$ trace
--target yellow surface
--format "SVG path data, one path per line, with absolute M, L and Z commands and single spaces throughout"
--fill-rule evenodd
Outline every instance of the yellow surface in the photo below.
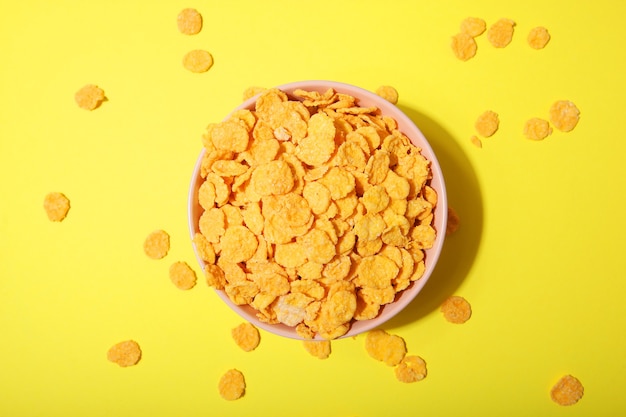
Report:
M 624 216 L 626 181 L 624 111 L 626 56 L 623 52 L 625 3 L 614 1 L 451 1 L 447 2 L 318 0 L 314 2 L 240 1 L 22 1 L 4 4 L 0 16 L 0 380 L 0 416 L 338 416 L 614 416 L 626 413 L 626 370 Z M 408 309 L 384 328 L 405 338 L 410 353 L 422 356 L 428 364 L 428 378 L 412 385 L 396 382 L 392 369 L 366 356 L 363 336 L 333 342 L 331 357 L 321 361 L 309 355 L 299 343 L 263 332 L 259 348 L 243 353 L 230 338 L 230 330 L 241 322 L 202 281 L 188 237 L 186 213 L 187 188 L 205 125 L 223 119 L 252 84 L 267 87 L 304 79 L 333 79 L 373 90 L 386 83 L 399 89 L 401 106 L 424 131 L 441 160 L 448 185 L 450 203 L 463 219 L 461 229 L 447 240 L 441 262 L 428 285 Z M 489 25 L 503 16 L 517 21 L 513 42 L 505 49 L 494 49 L 482 34 L 475 58 L 463 63 L 453 56 L 449 42 L 465 16 L 483 17 Z M 543 142 L 530 142 L 520 134 L 526 118 L 548 116 L 549 106 L 557 99 L 571 99 L 581 110 L 580 124 L 570 133 L 555 132 Z M 565 373 L 580 378 L 586 395 L 573 407 L 559 407 L 549 399 L 549 388 Z M 121 369 L 105 359 L 109 346 L 126 338 L 139 341 L 144 355 L 138 366 Z M 450 294 L 462 295 L 472 303 L 473 317 L 464 325 L 446 323 L 437 307 Z M 248 385 L 245 397 L 231 403 L 217 394 L 218 378 L 231 367 L 243 371 Z M 478 149 L 470 143 L 475 118 L 487 109 L 500 114 L 501 128 Z M 186 260 L 199 273 L 199 285 L 187 292 L 176 289 L 167 277 L 170 263 Z M 42 200 L 49 191 L 63 191 L 71 200 L 71 211 L 62 224 L 47 221 Z M 171 252 L 158 262 L 143 255 L 142 240 L 156 228 L 171 233 Z M 109 100 L 91 113 L 75 106 L 73 93 L 89 82 L 103 87 Z M 198 47 L 212 52 L 216 63 L 207 74 L 189 73 L 180 64 L 184 53 Z M 204 16 L 204 29 L 194 37 L 177 32 L 176 16 L 183 7 L 196 7 Z M 526 33 L 539 24 L 548 28 L 553 38 L 544 50 L 532 50 L 526 43 Z

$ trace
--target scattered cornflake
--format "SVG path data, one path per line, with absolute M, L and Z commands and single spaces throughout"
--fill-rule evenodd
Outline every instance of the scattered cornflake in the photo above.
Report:
M 221 397 L 229 401 L 236 400 L 240 398 L 244 395 L 246 386 L 244 376 L 238 369 L 229 369 L 220 379 L 218 385 L 218 391 Z
M 189 35 L 193 35 L 197 34 L 201 31 L 203 22 L 201 14 L 195 9 L 191 8 L 186 8 L 179 13 L 177 17 L 177 22 L 178 30 L 183 34 Z
M 483 34 L 486 29 L 486 23 L 483 19 L 474 17 L 468 17 L 461 22 L 460 29 L 460 33 L 464 33 L 474 38 Z
M 476 135 L 472 135 L 470 138 L 470 142 L 475 146 L 479 148 L 482 148 L 482 142 Z
M 169 269 L 169 276 L 173 284 L 178 288 L 182 290 L 188 290 L 194 287 L 197 279 L 195 271 L 185 262 L 179 261 L 172 264 Z
M 530 47 L 534 49 L 543 49 L 547 44 L 550 40 L 550 35 L 547 29 L 544 27 L 539 26 L 532 29 L 528 34 L 527 41 Z
M 550 394 L 552 400 L 556 403 L 562 406 L 568 406 L 577 403 L 583 396 L 584 392 L 584 388 L 581 382 L 575 377 L 571 375 L 564 375 L 552 388 Z
M 253 108 L 234 112 L 223 122 L 209 124 L 202 140 L 205 150 L 201 173 L 204 180 L 198 190 L 198 202 L 203 211 L 198 222 L 200 233 L 193 238 L 197 254 L 207 263 L 204 267 L 207 284 L 224 291 L 233 303 L 253 307 L 260 322 L 292 326 L 300 338 L 331 340 L 345 335 L 354 321 L 375 318 L 385 304 L 393 302 L 397 294 L 423 276 L 425 251 L 433 246 L 437 233 L 433 225 L 433 212 L 437 204 L 437 192 L 428 184 L 431 177 L 430 163 L 398 128 L 394 120 L 382 115 L 377 107 L 358 107 L 355 97 L 330 89 L 322 92 L 297 90 L 290 96 L 278 89 L 258 90 Z
M 458 229 L 460 225 L 460 219 L 457 213 L 452 207 L 448 206 L 448 215 L 447 222 L 446 235 L 449 235 L 455 233 Z
M 569 132 L 575 128 L 580 118 L 580 111 L 573 102 L 566 100 L 560 100 L 553 103 L 549 111 L 550 120 L 554 127 L 563 132 Z
M 498 130 L 499 126 L 499 115 L 489 109 L 479 116 L 475 123 L 475 129 L 481 136 L 486 137 L 490 137 Z
M 165 257 L 169 251 L 170 247 L 170 237 L 168 233 L 163 230 L 155 230 L 148 235 L 144 241 L 143 248 L 145 253 L 149 258 L 157 260 Z
M 76 92 L 74 97 L 76 102 L 80 108 L 87 110 L 93 110 L 99 107 L 104 100 L 106 99 L 105 95 L 104 90 L 96 85 L 92 84 L 87 84 L 80 89 Z
M 531 140 L 543 140 L 552 133 L 552 129 L 548 121 L 540 118 L 531 118 L 525 122 L 523 133 L 525 137 Z
M 397 91 L 394 87 L 385 85 L 380 87 L 374 92 L 378 95 L 393 104 L 397 104 L 399 96 Z
M 243 93 L 243 101 L 245 101 L 267 90 L 265 89 L 267 88 L 256 86 L 249 86 Z
M 503 48 L 507 46 L 512 40 L 513 35 L 514 31 L 515 22 L 511 19 L 501 18 L 491 26 L 487 32 L 487 38 L 492 45 L 497 48 Z
M 451 47 L 453 52 L 457 58 L 463 61 L 467 61 L 475 56 L 477 49 L 477 45 L 475 39 L 467 33 L 458 33 L 452 37 Z
M 213 56 L 207 51 L 198 49 L 189 51 L 183 58 L 183 66 L 188 70 L 195 73 L 202 73 L 208 71 L 212 67 L 213 63 Z
M 423 380 L 427 375 L 427 371 L 426 362 L 421 357 L 414 355 L 406 355 L 395 369 L 396 378 L 401 382 L 407 383 L 411 383 Z
M 245 322 L 232 329 L 231 334 L 232 338 L 239 347 L 246 352 L 250 352 L 258 347 L 260 340 L 260 335 L 258 330 L 255 326 L 248 322 Z
M 441 307 L 441 311 L 443 315 L 446 320 L 452 323 L 459 324 L 465 323 L 470 318 L 472 313 L 470 304 L 467 300 L 460 296 L 450 296 L 442 303 Z
M 122 367 L 128 367 L 137 364 L 141 358 L 142 354 L 139 344 L 133 340 L 125 340 L 114 345 L 107 351 L 107 359 L 112 362 L 117 364 Z
M 365 340 L 365 348 L 368 354 L 373 358 L 379 361 L 383 362 L 389 366 L 396 366 L 403 360 L 407 352 L 406 345 L 404 339 L 396 335 L 392 335 L 381 329 L 375 329 L 367 333 Z
M 320 359 L 326 359 L 330 356 L 331 350 L 331 340 L 303 340 L 302 342 L 304 347 L 306 351 L 310 353 L 311 355 Z
M 64 220 L 70 208 L 70 202 L 68 198 L 62 193 L 58 192 L 52 192 L 47 194 L 44 198 L 44 202 L 43 206 L 48 218 L 50 221 L 59 222 Z

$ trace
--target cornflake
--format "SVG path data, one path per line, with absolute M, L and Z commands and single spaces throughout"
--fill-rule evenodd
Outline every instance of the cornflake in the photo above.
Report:
M 566 100 L 560 100 L 553 103 L 549 111 L 550 120 L 556 128 L 563 132 L 569 132 L 575 128 L 580 118 L 580 111 L 573 102 Z
M 423 380 L 427 375 L 426 362 L 421 357 L 414 355 L 405 356 L 394 371 L 397 379 L 401 382 L 407 383 L 411 383 Z
M 534 49 L 542 49 L 546 46 L 550 39 L 550 35 L 548 31 L 545 27 L 536 27 L 531 30 L 528 35 L 527 40 L 530 47 Z
M 486 137 L 490 137 L 498 130 L 499 126 L 499 118 L 498 114 L 490 110 L 488 110 L 479 116 L 475 123 L 475 129 L 481 136 Z
M 304 347 L 306 351 L 310 353 L 311 355 L 320 359 L 326 359 L 330 356 L 331 350 L 331 344 L 330 340 L 319 340 L 321 341 L 313 340 L 303 340 L 302 342 Z
M 443 315 L 446 320 L 452 323 L 459 324 L 465 323 L 471 316 L 471 307 L 468 301 L 462 297 L 458 296 L 450 296 L 442 303 L 441 307 L 441 311 Z
M 531 118 L 525 122 L 524 126 L 523 133 L 525 137 L 531 140 L 543 140 L 552 133 L 552 129 L 548 121 L 540 118 Z
M 222 122 L 209 124 L 202 138 L 205 151 L 201 167 L 202 182 L 198 190 L 198 202 L 202 210 L 198 223 L 199 232 L 193 239 L 199 257 L 205 262 L 204 273 L 208 285 L 224 292 L 234 304 L 251 306 L 262 323 L 290 325 L 304 339 L 334 339 L 345 335 L 354 321 L 375 318 L 384 304 L 392 303 L 398 294 L 423 275 L 425 250 L 433 246 L 437 231 L 432 227 L 437 194 L 428 184 L 432 176 L 430 163 L 398 128 L 397 123 L 374 107 L 360 107 L 356 98 L 330 89 L 321 92 L 296 90 L 291 97 L 279 89 L 251 89 L 244 96 L 257 96 L 254 107 L 234 112 Z
M 243 91 L 243 101 L 245 101 L 265 91 L 266 89 L 267 88 L 256 86 L 252 86 Z
M 207 51 L 203 50 L 192 50 L 187 53 L 183 58 L 183 66 L 188 70 L 195 73 L 202 73 L 208 71 L 212 67 L 213 63 L 213 58 L 211 54 Z
M 183 34 L 190 35 L 194 35 L 200 32 L 202 28 L 202 17 L 200 13 L 195 9 L 191 8 L 186 8 L 179 13 L 177 17 L 177 22 L 178 30 Z
M 472 17 L 468 17 L 461 22 L 460 28 L 460 32 L 468 35 L 474 38 L 481 35 L 486 29 L 486 24 L 484 20 L 480 18 Z
M 394 87 L 384 85 L 386 86 L 381 86 L 374 92 L 378 95 L 393 104 L 397 104 L 399 95 L 397 91 Z
M 470 142 L 475 146 L 478 148 L 482 148 L 482 141 L 476 135 L 472 135 L 470 138 Z
M 64 220 L 68 213 L 70 208 L 70 202 L 68 198 L 62 193 L 58 192 L 50 192 L 45 197 L 43 206 L 48 218 L 50 221 L 59 222 Z
M 83 109 L 88 110 L 93 110 L 99 107 L 106 98 L 103 89 L 93 84 L 87 84 L 75 93 L 75 100 L 78 106 Z
M 139 344 L 133 340 L 128 340 L 126 341 L 120 342 L 112 346 L 107 353 L 107 359 L 112 362 L 117 364 L 121 367 L 125 367 L 132 366 L 138 363 L 141 358 L 142 353 Z
M 475 40 L 472 36 L 467 33 L 458 33 L 452 37 L 451 47 L 453 52 L 457 58 L 463 61 L 467 61 L 475 56 L 477 49 L 477 45 Z
M 167 254 L 170 248 L 170 237 L 168 233 L 162 230 L 157 230 L 152 232 L 148 235 L 144 241 L 143 247 L 145 253 L 149 258 L 157 260 L 164 258 Z
M 404 339 L 396 335 L 392 335 L 381 329 L 377 329 L 368 332 L 365 339 L 365 348 L 368 354 L 373 358 L 384 363 L 389 366 L 397 366 L 405 357 L 407 351 Z
M 182 290 L 188 290 L 194 287 L 196 283 L 196 276 L 195 272 L 186 262 L 179 261 L 172 264 L 169 269 L 169 275 L 170 279 L 174 285 L 178 288 Z
M 511 41 L 513 36 L 515 23 L 512 19 L 501 18 L 491 26 L 487 32 L 487 38 L 492 45 L 497 48 L 503 48 L 507 46 Z
M 232 329 L 231 334 L 232 338 L 239 347 L 246 352 L 249 352 L 255 349 L 259 345 L 260 341 L 260 335 L 258 330 L 255 326 L 248 322 L 245 322 Z
M 564 375 L 552 388 L 550 394 L 552 400 L 556 403 L 562 406 L 568 406 L 577 403 L 583 396 L 584 392 L 584 388 L 582 384 L 578 379 L 571 375 Z
M 229 369 L 220 379 L 218 385 L 218 391 L 221 397 L 226 400 L 231 401 L 239 399 L 244 395 L 246 386 L 244 376 L 238 369 Z

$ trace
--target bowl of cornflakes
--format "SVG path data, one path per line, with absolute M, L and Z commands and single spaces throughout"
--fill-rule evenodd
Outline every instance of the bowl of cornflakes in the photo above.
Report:
M 188 197 L 188 223 L 194 251 L 208 283 L 228 306 L 249 322 L 271 333 L 296 339 L 334 339 L 356 335 L 380 326 L 405 308 L 423 288 L 435 267 L 444 242 L 447 218 L 447 200 L 444 179 L 435 154 L 421 131 L 397 106 L 380 95 L 352 85 L 329 81 L 301 81 L 262 90 L 239 105 L 222 121 L 209 124 L 202 137 L 203 148 L 194 167 Z

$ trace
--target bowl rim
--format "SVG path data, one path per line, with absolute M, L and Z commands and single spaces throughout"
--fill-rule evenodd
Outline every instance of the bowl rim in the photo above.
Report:
M 434 224 L 437 234 L 433 247 L 425 250 L 425 270 L 421 278 L 411 283 L 409 287 L 402 291 L 392 303 L 383 306 L 375 318 L 367 320 L 352 321 L 349 331 L 336 339 L 352 337 L 381 326 L 404 310 L 416 297 L 429 280 L 439 260 L 446 235 L 448 205 L 446 187 L 440 164 L 429 142 L 416 124 L 399 107 L 370 91 L 358 86 L 342 82 L 318 79 L 286 83 L 270 88 L 284 91 L 290 99 L 298 99 L 292 94 L 295 89 L 323 92 L 331 88 L 336 92 L 349 94 L 357 98 L 357 103 L 365 101 L 375 103 L 382 114 L 391 116 L 398 123 L 398 129 L 410 139 L 413 144 L 421 149 L 421 154 L 430 161 L 431 176 L 430 185 L 438 192 L 438 200 L 435 209 Z M 197 190 L 201 181 L 200 168 L 206 149 L 203 147 L 195 162 L 187 195 L 187 211 L 188 225 L 193 251 L 204 275 L 205 263 L 201 258 L 193 240 L 198 229 L 197 224 L 199 205 L 197 201 Z M 245 320 L 270 333 L 292 339 L 305 340 L 295 332 L 295 328 L 280 323 L 271 324 L 260 321 L 256 316 L 256 310 L 247 305 L 236 305 L 223 290 L 214 289 L 218 296 L 236 313 Z M 226 120 L 235 112 L 242 109 L 252 109 L 262 91 L 244 101 L 237 106 L 221 120 Z M 324 340 L 318 334 L 313 340 Z M 387 317 L 383 312 L 393 310 Z

